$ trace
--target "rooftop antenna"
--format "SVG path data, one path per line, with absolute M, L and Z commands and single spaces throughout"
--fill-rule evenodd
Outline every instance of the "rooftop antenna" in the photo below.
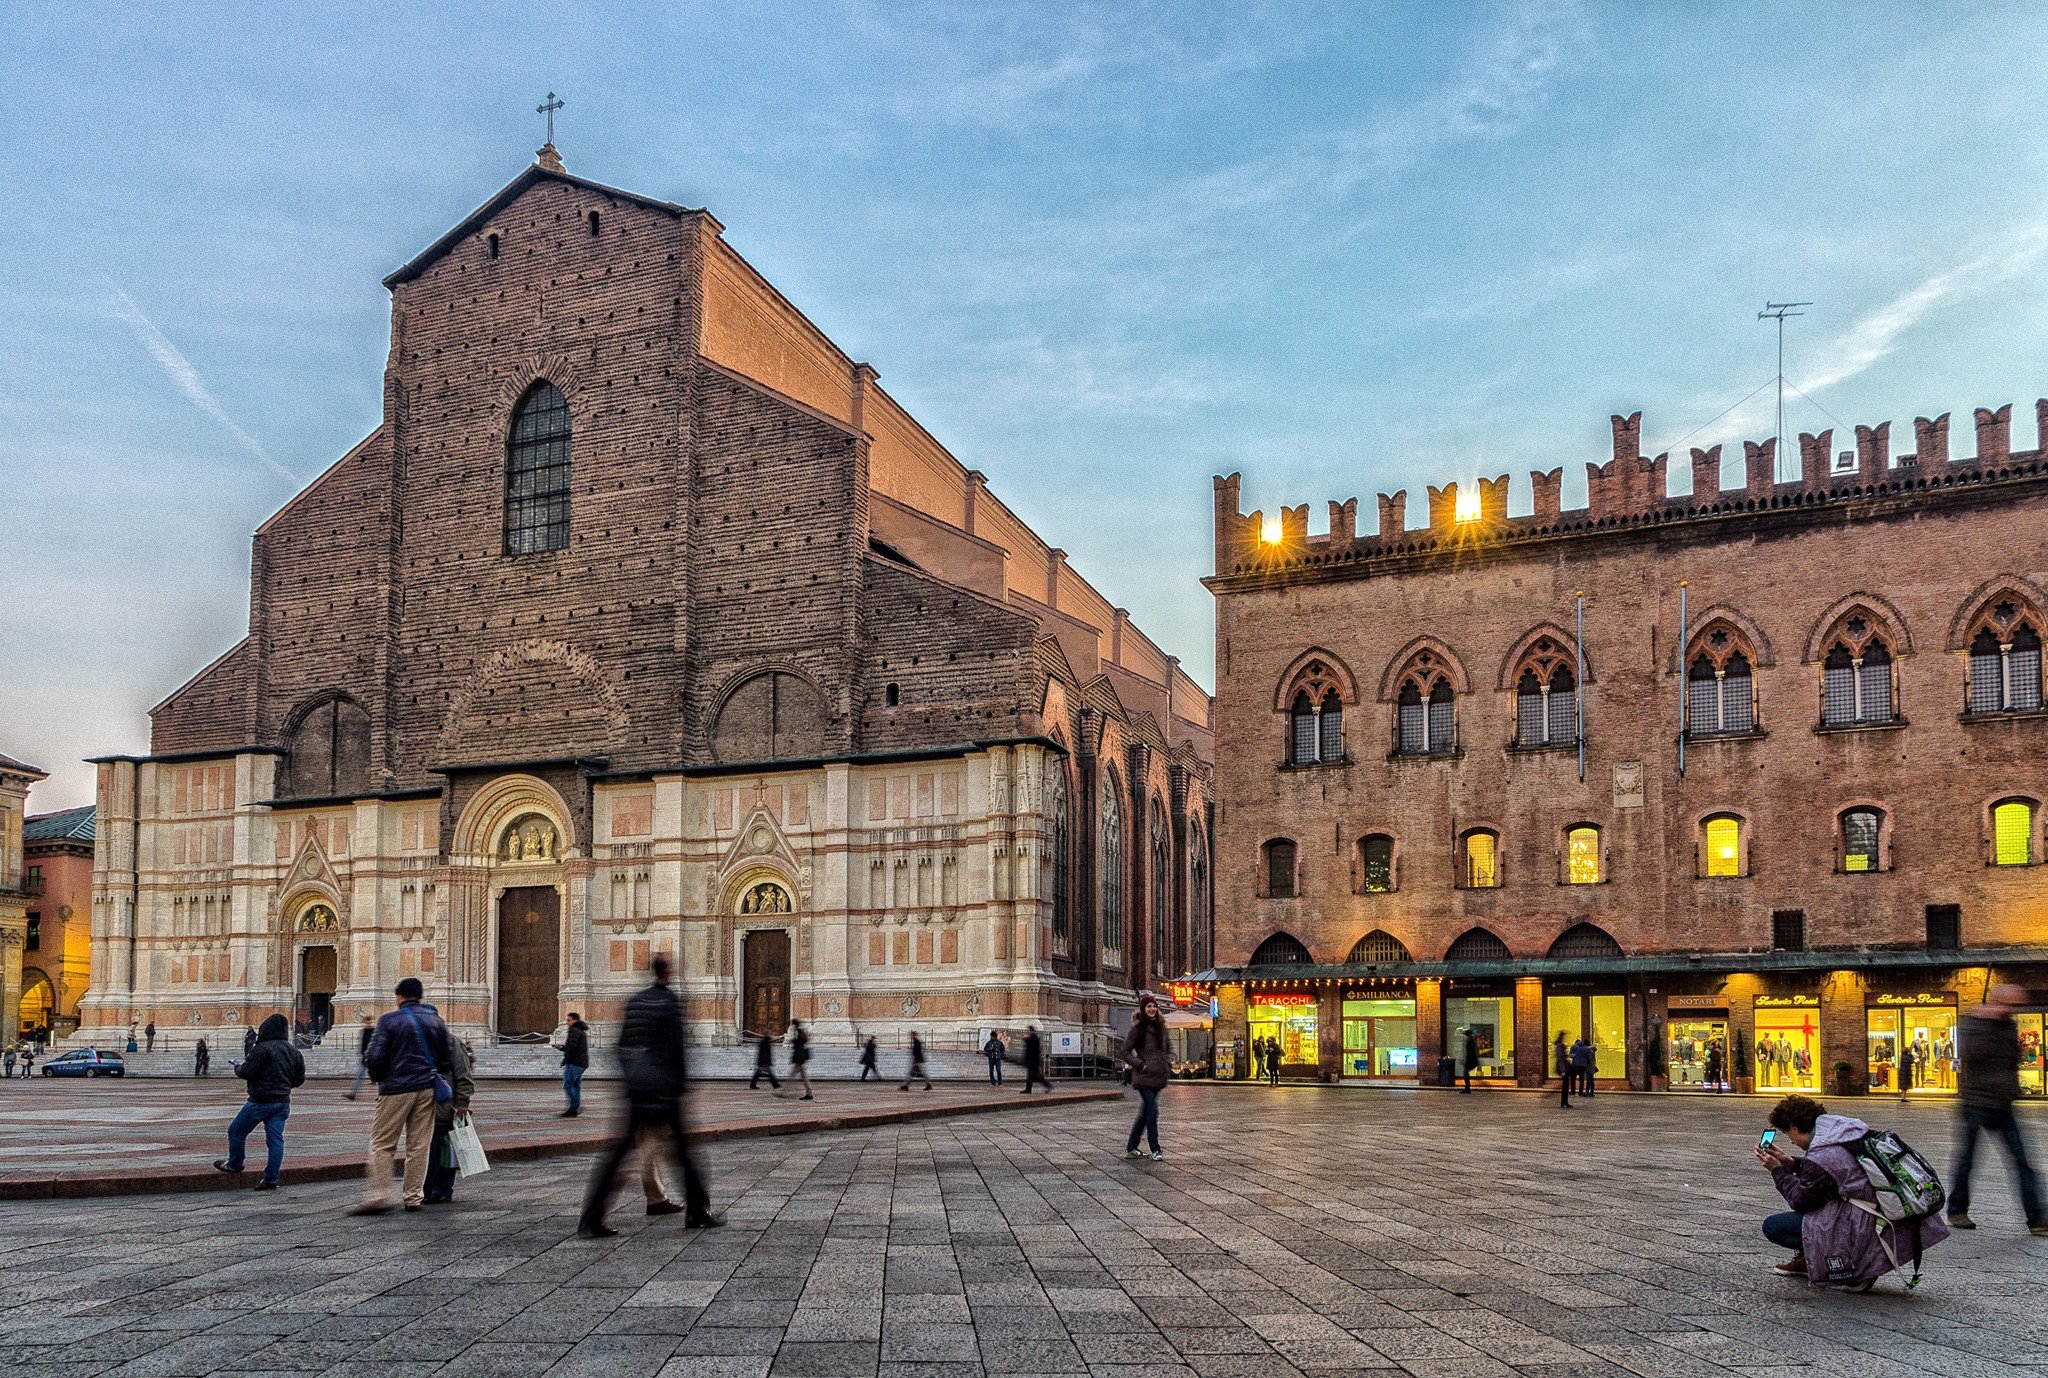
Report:
M 1784 396 L 1785 384 L 1784 359 L 1784 324 L 1787 317 L 1801 316 L 1807 313 L 1796 308 L 1811 306 L 1813 302 L 1767 302 L 1766 308 L 1758 313 L 1758 320 L 1773 319 L 1777 322 L 1777 418 L 1774 479 L 1783 480 L 1786 461 Z

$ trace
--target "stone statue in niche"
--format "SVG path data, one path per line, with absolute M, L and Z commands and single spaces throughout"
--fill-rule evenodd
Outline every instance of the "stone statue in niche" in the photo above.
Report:
M 546 863 L 558 860 L 558 835 L 552 823 L 536 815 L 528 815 L 517 820 L 507 829 L 500 847 L 500 859 L 507 862 Z
M 793 906 L 788 892 L 781 886 L 773 882 L 761 882 L 748 888 L 741 897 L 738 912 L 742 915 L 765 914 L 784 914 L 793 912 Z
M 338 919 L 333 909 L 326 904 L 317 903 L 307 907 L 302 913 L 297 926 L 300 932 L 332 932 L 338 929 Z

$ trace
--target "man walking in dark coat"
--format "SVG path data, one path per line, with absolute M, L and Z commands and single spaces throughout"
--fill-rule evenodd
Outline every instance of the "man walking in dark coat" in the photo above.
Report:
M 1592 1097 L 1595 1062 L 1594 1048 L 1582 1033 L 1572 1044 L 1569 1052 L 1571 1075 L 1577 1086 L 1578 1092 L 1585 1097 Z
M 909 1091 L 912 1081 L 922 1081 L 925 1090 L 930 1091 L 933 1087 L 926 1070 L 925 1061 L 925 1049 L 919 1034 L 913 1030 L 911 1035 L 908 1072 L 899 1089 Z
M 195 1069 L 195 1076 L 207 1077 L 210 1073 L 210 1051 L 207 1041 L 201 1037 L 197 1042 L 194 1049 Z
M 246 1027 L 243 1043 L 245 1059 L 253 1050 L 259 1038 L 255 1027 Z
M 1571 1096 L 1575 1075 L 1572 1065 L 1570 1052 L 1564 1034 L 1561 1030 L 1554 1038 L 1552 1053 L 1554 1070 L 1558 1078 L 1560 1089 L 1560 1108 L 1571 1108 Z
M 1479 1057 L 1479 1047 L 1476 1031 L 1469 1025 L 1464 1028 L 1462 1039 L 1463 1085 L 1461 1094 L 1470 1094 L 1473 1068 Z
M 1022 1058 L 1027 1080 L 1022 1095 L 1030 1095 L 1035 1083 L 1042 1083 L 1049 1094 L 1054 1090 L 1045 1068 L 1042 1039 L 1036 1026 L 1027 1026 L 1023 1047 Z
M 576 1117 L 580 1114 L 582 1078 L 589 1065 L 588 1026 L 577 1012 L 570 1012 L 562 1049 L 561 1076 L 567 1107 L 560 1117 Z
M 757 1089 L 761 1078 L 766 1077 L 772 1090 L 779 1092 L 782 1087 L 774 1069 L 775 1039 L 769 1033 L 758 1034 L 754 1070 L 749 1082 L 749 1090 Z
M 580 1238 L 603 1238 L 618 1233 L 605 1220 L 618 1169 L 629 1151 L 639 1144 L 648 1192 L 648 1215 L 669 1214 L 679 1207 L 657 1195 L 658 1179 L 653 1166 L 657 1140 L 665 1137 L 667 1150 L 683 1180 L 685 1225 L 692 1228 L 713 1228 L 725 1223 L 710 1211 L 707 1185 L 686 1147 L 681 1102 L 687 1088 L 685 1040 L 679 1003 L 669 986 L 671 970 L 668 956 L 659 952 L 652 957 L 653 984 L 634 995 L 625 1008 L 618 1046 L 629 1104 L 625 1125 L 604 1153 L 591 1179 L 577 1232 Z
M 265 1129 L 267 1152 L 265 1170 L 255 1189 L 276 1190 L 284 1157 L 284 1126 L 289 1115 L 291 1091 L 305 1082 L 303 1055 L 291 1043 L 288 1023 L 282 1014 L 273 1014 L 264 1019 L 257 1042 L 246 1059 L 233 1065 L 234 1073 L 248 1083 L 248 1100 L 232 1121 L 227 1133 L 228 1155 L 213 1164 L 219 1171 L 238 1174 L 243 1170 L 247 1136 L 260 1123 Z
M 157 1029 L 153 1017 L 146 1025 L 144 1031 L 146 1052 L 153 1052 L 154 1044 L 157 1034 Z
M 1963 1018 L 1960 1029 L 1960 1086 L 1961 1142 L 1949 1184 L 1948 1221 L 1953 1227 L 1972 1230 L 1975 1226 L 1968 1214 L 1976 1145 L 1981 1132 L 1997 1135 L 2012 1163 L 2023 1210 L 2031 1234 L 2048 1237 L 2048 1209 L 2044 1209 L 2039 1181 L 2030 1163 L 2013 1107 L 2019 1095 L 2020 1046 L 2017 1026 L 2011 1016 L 2013 1007 L 2025 998 L 2019 986 L 2002 984 L 1992 987 L 1984 1004 Z
M 876 1038 L 870 1034 L 863 1042 L 859 1062 L 861 1069 L 860 1081 L 864 1082 L 872 1077 L 880 1081 L 878 1066 L 878 1051 Z

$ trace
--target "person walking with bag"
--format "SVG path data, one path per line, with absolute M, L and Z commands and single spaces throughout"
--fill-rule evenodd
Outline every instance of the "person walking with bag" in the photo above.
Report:
M 1034 1082 L 1043 1084 L 1049 1094 L 1053 1089 L 1045 1068 L 1042 1038 L 1035 1025 L 1028 1025 L 1024 1039 L 1022 1058 L 1026 1073 L 1026 1085 L 1022 1093 L 1027 1096 L 1032 1092 Z
M 429 1156 L 430 1162 L 424 1186 L 424 1204 L 452 1203 L 459 1170 L 452 1138 L 458 1118 L 467 1118 L 474 1092 L 471 1057 L 466 1043 L 451 1035 L 449 1039 L 451 1100 L 436 1105 L 434 1129 Z M 433 1006 L 422 1004 L 422 1009 L 433 1010 Z
M 559 1117 L 571 1118 L 579 1116 L 582 1099 L 581 1084 L 589 1063 L 588 1025 L 577 1012 L 570 1012 L 562 1048 L 561 1076 L 567 1107 Z
M 808 1035 L 799 1020 L 791 1019 L 790 1057 L 790 1079 L 802 1085 L 804 1094 L 799 1098 L 807 1101 L 814 1099 L 812 1085 L 807 1068 L 811 1055 Z
M 859 1060 L 861 1071 L 859 1080 L 863 1083 L 871 1078 L 879 1080 L 877 1039 L 870 1034 L 863 1042 Z
M 450 1034 L 436 1011 L 422 1004 L 423 985 L 416 977 L 406 977 L 396 985 L 397 1006 L 377 1021 L 364 1062 L 379 1084 L 379 1094 L 365 1163 L 365 1195 L 350 1214 L 382 1214 L 391 1211 L 393 1159 L 401 1133 L 405 1141 L 403 1204 L 408 1212 L 423 1208 L 437 1104 L 452 1100 Z
M 1153 1161 L 1164 1161 L 1158 1126 L 1158 1094 L 1170 1080 L 1170 1052 L 1165 1023 L 1156 999 L 1148 995 L 1141 1000 L 1138 1013 L 1121 1049 L 1121 1059 L 1128 1070 L 1131 1084 L 1140 1094 L 1141 1108 L 1131 1128 L 1125 1153 L 1126 1158 L 1140 1156 L 1140 1137 L 1145 1136 Z
M 619 1167 L 627 1154 L 638 1144 L 649 1216 L 684 1212 L 686 1228 L 715 1228 L 726 1223 L 710 1211 L 707 1183 L 686 1148 L 682 1101 L 687 1089 L 686 1050 L 680 1006 L 670 987 L 671 967 L 667 954 L 656 952 L 651 959 L 652 985 L 635 994 L 627 1003 L 617 1045 L 629 1103 L 626 1121 L 601 1158 L 588 1187 L 577 1230 L 579 1239 L 607 1238 L 619 1232 L 605 1221 Z M 669 1155 L 683 1180 L 684 1201 L 680 1206 L 662 1194 L 655 1150 L 665 1136 Z
M 2011 1009 L 2024 999 L 2024 991 L 2015 985 L 2001 983 L 1991 988 L 1984 1003 L 1962 1019 L 1959 1034 L 1961 1140 L 1950 1183 L 1947 1206 L 1949 1225 L 1963 1230 L 1976 1228 L 1969 1215 L 1972 1173 L 1980 1132 L 1997 1136 L 2011 1161 L 2027 1226 L 2034 1236 L 2048 1236 L 2048 1209 L 2044 1209 L 2040 1183 L 2030 1162 L 2013 1106 L 2019 1095 L 2020 1043 Z
M 284 1154 L 284 1127 L 290 1111 L 290 1092 L 305 1081 L 303 1055 L 291 1044 L 288 1023 L 282 1014 L 272 1014 L 262 1021 L 258 1041 L 246 1059 L 233 1065 L 234 1073 L 248 1083 L 248 1099 L 227 1130 L 228 1154 L 212 1164 L 217 1170 L 238 1175 L 244 1168 L 247 1135 L 259 1124 L 264 1127 L 267 1153 L 264 1172 L 255 1190 L 277 1190 Z

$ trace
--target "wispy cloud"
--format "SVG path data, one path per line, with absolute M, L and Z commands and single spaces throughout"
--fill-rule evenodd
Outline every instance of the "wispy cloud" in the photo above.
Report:
M 295 484 L 303 482 L 299 476 L 273 458 L 259 441 L 225 412 L 205 385 L 196 370 L 124 290 L 109 281 L 114 314 L 127 325 L 181 392 L 231 434 L 253 455 L 274 472 Z

